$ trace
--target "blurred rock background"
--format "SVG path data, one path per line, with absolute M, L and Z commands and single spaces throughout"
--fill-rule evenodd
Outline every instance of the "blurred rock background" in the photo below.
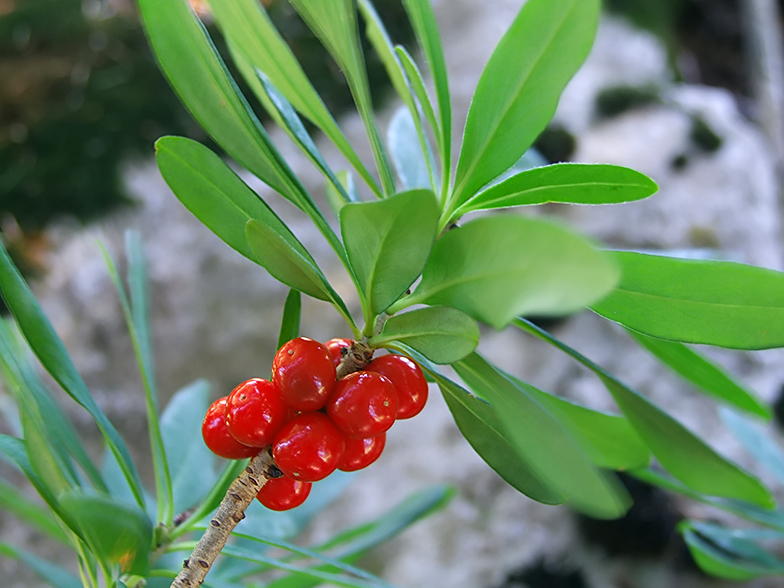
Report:
M 125 229 L 141 231 L 148 260 L 159 387 L 164 398 L 196 378 L 207 377 L 217 398 L 248 377 L 268 375 L 286 289 L 219 241 L 181 206 L 162 181 L 152 160 L 152 142 L 162 134 L 183 134 L 205 140 L 158 75 L 127 1 L 0 0 L 0 211 L 3 234 L 103 409 L 128 438 L 141 440 L 132 449 L 143 462 L 146 449 L 142 395 L 129 338 L 97 245 L 99 239 L 121 258 Z M 639 169 L 659 182 L 660 193 L 644 202 L 604 207 L 547 206 L 530 213 L 555 215 L 611 247 L 656 250 L 687 250 L 782 270 L 780 188 L 775 151 L 757 124 L 760 109 L 747 65 L 739 0 L 608 1 L 594 50 L 563 96 L 555 120 L 536 144 L 547 160 L 615 163 Z M 673 528 L 680 516 L 701 511 L 693 504 L 626 481 L 638 502 L 630 517 L 608 526 L 578 517 L 565 508 L 540 506 L 510 489 L 473 452 L 460 435 L 436 389 L 422 416 L 396 424 L 380 462 L 362 473 L 308 531 L 314 539 L 381 513 L 412 491 L 436 483 L 453 483 L 459 491 L 449 507 L 378 550 L 365 563 L 392 583 L 411 587 L 452 586 L 457 588 L 588 587 L 644 588 L 722 586 L 696 571 Z M 752 466 L 721 425 L 714 405 L 672 376 L 614 327 L 587 312 L 552 325 L 557 335 L 662 405 L 728 455 Z M 444 40 L 455 110 L 455 144 L 482 66 L 522 3 L 518 0 L 436 0 L 435 5 Z M 598 381 L 563 356 L 512 330 L 484 333 L 482 351 L 533 384 L 604 410 L 614 407 Z M 335 69 L 322 67 L 323 53 L 281 0 L 269 8 L 310 68 L 334 113 L 344 111 L 341 125 L 352 140 L 366 144 L 359 118 L 345 111 L 346 89 Z M 784 379 L 782 352 L 740 353 L 715 351 L 714 355 L 766 400 L 775 400 Z M 245 174 L 245 179 L 286 219 L 351 305 L 349 280 L 317 233 L 287 202 Z M 349 335 L 338 317 L 321 302 L 305 303 L 302 334 L 321 340 Z M 323 200 L 321 178 L 279 131 L 269 131 L 315 198 Z M 4 513 L 0 514 L 0 538 L 35 546 L 37 538 Z M 376 2 L 396 24 L 391 31 L 396 42 L 411 41 L 398 1 Z M 0 558 L 0 570 L 13 586 L 35 586 L 35 579 L 14 562 Z M 385 121 L 398 105 L 381 84 L 375 97 Z M 73 408 L 73 417 L 89 433 L 89 420 Z M 318 142 L 328 159 L 337 154 L 323 139 Z M 781 585 L 774 579 L 747 584 L 756 587 Z

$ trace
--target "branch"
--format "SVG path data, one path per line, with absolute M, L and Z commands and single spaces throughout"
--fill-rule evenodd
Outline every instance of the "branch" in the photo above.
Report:
M 253 458 L 245 469 L 231 484 L 215 515 L 188 559 L 184 561 L 182 569 L 173 582 L 170 588 L 195 588 L 201 585 L 212 565 L 226 543 L 231 533 L 238 523 L 245 517 L 244 513 L 261 488 L 268 480 L 281 477 L 283 473 L 276 467 L 271 454 L 270 446 Z
M 370 362 L 373 356 L 373 351 L 367 344 L 362 341 L 354 341 L 350 347 L 341 350 L 342 356 L 340 363 L 337 368 L 337 381 L 351 373 L 364 369 Z

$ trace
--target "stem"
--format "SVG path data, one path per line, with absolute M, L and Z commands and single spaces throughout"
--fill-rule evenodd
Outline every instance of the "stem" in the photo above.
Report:
M 256 496 L 261 487 L 270 479 L 277 478 L 282 475 L 275 465 L 269 447 L 253 458 L 245 469 L 232 483 L 205 532 L 194 548 L 189 558 L 184 561 L 183 568 L 171 584 L 171 588 L 194 588 L 201 585 L 212 565 L 226 543 L 232 531 L 245 516 L 244 512 Z
M 362 370 L 372 361 L 373 351 L 364 341 L 358 340 L 353 342 L 343 355 L 340 363 L 336 371 L 338 380 L 351 373 Z

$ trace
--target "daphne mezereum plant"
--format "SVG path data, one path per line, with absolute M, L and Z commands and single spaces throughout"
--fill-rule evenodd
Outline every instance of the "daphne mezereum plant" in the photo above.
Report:
M 281 345 L 298 336 L 300 295 L 328 302 L 350 327 L 354 341 L 338 367 L 338 377 L 365 367 L 377 349 L 408 356 L 437 384 L 462 434 L 490 467 L 521 493 L 544 504 L 564 504 L 594 517 L 615 518 L 626 512 L 630 500 L 611 472 L 619 469 L 766 526 L 764 537 L 784 538 L 784 514 L 777 510 L 770 491 L 756 478 L 723 457 L 654 403 L 525 317 L 570 315 L 586 308 L 626 328 L 631 338 L 699 389 L 736 410 L 769 421 L 771 409 L 690 343 L 746 350 L 784 347 L 784 274 L 737 263 L 689 260 L 624 251 L 605 251 L 559 223 L 500 210 L 553 202 L 592 205 L 628 202 L 652 196 L 657 184 L 637 171 L 610 165 L 559 164 L 529 168 L 525 154 L 553 115 L 561 92 L 592 47 L 600 11 L 600 0 L 528 0 L 498 45 L 478 81 L 457 154 L 452 153 L 452 118 L 446 66 L 433 9 L 427 0 L 403 0 L 427 67 L 426 76 L 407 50 L 392 43 L 370 0 L 289 0 L 344 74 L 367 133 L 374 166 L 368 168 L 342 132 L 257 0 L 209 0 L 209 9 L 227 43 L 231 60 L 268 114 L 324 176 L 327 199 L 339 226 L 338 233 L 277 149 L 237 87 L 199 19 L 185 0 L 139 0 L 140 13 L 156 58 L 182 102 L 224 152 L 288 202 L 275 199 L 274 206 L 294 206 L 311 219 L 355 286 L 362 316 L 354 316 L 303 245 L 269 205 L 212 150 L 184 137 L 163 137 L 155 144 L 159 170 L 179 200 L 223 241 L 291 288 L 281 325 Z M 128 296 L 111 258 L 106 256 L 122 300 L 145 384 L 155 480 L 155 498 L 144 489 L 122 439 L 94 402 L 60 342 L 5 253 L 0 256 L 0 289 L 31 349 L 56 381 L 95 418 L 109 448 L 102 468 L 91 463 L 72 429 L 35 377 L 10 329 L 3 335 L 3 371 L 19 407 L 19 435 L 0 437 L 0 451 L 26 474 L 46 504 L 19 500 L 21 517 L 76 550 L 81 578 L 6 544 L 4 554 L 24 559 L 56 586 L 83 586 L 200 585 L 206 578 L 209 585 L 304 585 L 384 586 L 386 582 L 350 564 L 359 553 L 445 502 L 444 488 L 412 498 L 383 520 L 337 535 L 331 542 L 308 549 L 294 546 L 270 531 L 273 517 L 252 500 L 257 490 L 281 474 L 271 452 L 263 448 L 254 459 L 232 462 L 205 487 L 191 488 L 206 451 L 198 427 L 208 401 L 202 388 L 197 416 L 177 419 L 176 397 L 159 417 L 152 370 L 140 245 L 130 238 Z M 476 353 L 480 321 L 496 329 L 519 329 L 565 353 L 597 375 L 621 413 L 608 415 L 539 390 Z M 712 529 L 692 524 L 683 528 L 697 561 L 712 573 L 733 577 L 781 573 L 763 547 L 735 554 Z M 361 26 L 381 59 L 403 105 L 390 124 L 385 143 L 373 112 L 359 36 Z M 336 145 L 350 169 L 334 169 L 319 151 L 304 122 L 308 122 Z M 259 547 L 261 541 L 290 550 L 286 557 L 271 558 Z M 318 508 L 307 503 L 285 515 L 300 521 Z M 287 571 L 287 578 L 267 580 L 257 575 L 273 566 Z M 443 365 L 454 367 L 460 382 L 444 374 Z M 192 532 L 205 531 L 196 543 Z

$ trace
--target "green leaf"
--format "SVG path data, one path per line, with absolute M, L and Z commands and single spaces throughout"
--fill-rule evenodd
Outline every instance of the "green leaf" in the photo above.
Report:
M 617 283 L 618 271 L 610 258 L 597 250 L 584 238 L 550 222 L 511 215 L 479 218 L 448 232 L 436 242 L 422 274 L 422 280 L 413 295 L 401 301 L 407 305 L 418 303 L 453 306 L 498 329 L 502 328 L 518 315 L 560 315 L 574 312 L 604 296 Z
M 387 134 L 391 157 L 402 186 L 405 190 L 422 189 L 430 189 L 431 185 L 428 165 L 420 143 L 415 122 L 409 110 L 403 107 L 396 111 L 390 122 Z
M 650 336 L 689 343 L 698 343 L 738 349 L 764 349 L 784 346 L 784 303 L 780 294 L 784 289 L 784 273 L 738 263 L 681 259 L 630 252 L 611 253 L 623 271 L 621 281 L 610 295 L 591 306 L 592 310 L 608 319 Z
M 280 157 L 263 128 L 243 97 L 211 42 L 204 28 L 185 0 L 138 0 L 140 14 L 156 59 L 178 96 L 201 126 L 229 155 L 275 190 L 302 208 L 301 196 L 290 171 Z
M 277 348 L 279 349 L 287 342 L 299 336 L 301 313 L 301 296 L 299 291 L 292 289 L 289 293 L 285 301 Z
M 376 125 L 362 50 L 360 45 L 357 25 L 356 0 L 289 0 L 292 5 L 323 44 L 345 75 L 360 116 L 365 124 L 385 195 L 394 194 L 394 184 L 388 159 Z
M 744 500 L 768 508 L 773 506 L 773 500 L 768 490 L 754 477 L 721 456 L 667 413 L 637 392 L 628 387 L 578 352 L 552 336 L 532 323 L 523 319 L 516 319 L 515 325 L 559 349 L 579 362 L 597 375 L 610 393 L 620 409 L 660 463 L 671 473 L 690 488 L 704 494 Z
M 99 560 L 119 565 L 124 573 L 146 575 L 149 570 L 149 554 L 152 538 L 152 524 L 145 512 L 137 508 L 120 504 L 106 497 L 85 495 L 80 493 L 67 493 L 60 497 L 61 508 L 75 521 L 93 552 Z
M 375 348 L 385 347 L 394 348 L 396 342 L 401 342 L 420 353 L 433 362 L 439 364 L 448 364 L 463 358 L 475 349 L 480 337 L 478 324 L 466 314 L 454 308 L 441 306 L 416 309 L 409 312 L 391 317 L 385 323 L 381 333 L 371 338 L 368 343 Z
M 435 240 L 439 212 L 435 197 L 430 190 L 413 190 L 401 193 L 382 201 L 348 204 L 341 209 L 340 216 L 341 232 L 350 263 L 367 303 L 367 308 L 374 316 L 385 310 L 402 295 L 421 273 Z
M 397 45 L 395 48 L 395 52 L 404 70 L 408 82 L 418 101 L 419 106 L 423 115 L 430 126 L 436 138 L 439 151 L 443 158 L 444 146 L 440 143 L 444 138 L 440 130 L 440 124 L 437 119 L 421 73 L 416 63 L 413 58 L 403 46 Z M 412 116 L 417 110 L 413 109 Z M 448 176 L 448 172 L 444 173 Z
M 771 409 L 750 390 L 738 382 L 720 366 L 696 351 L 681 343 L 650 337 L 638 332 L 629 330 L 629 334 L 639 343 L 671 369 L 703 391 L 716 398 L 743 410 L 767 419 L 771 418 Z
M 338 190 L 330 183 L 325 184 L 325 191 L 329 204 L 337 217 L 343 206 L 350 202 L 359 202 L 360 199 L 356 191 L 356 187 L 354 182 L 353 175 L 346 171 L 341 171 L 336 174 L 336 177 L 342 186 L 344 190 Z
M 81 406 L 88 412 L 95 421 L 112 451 L 117 457 L 123 472 L 129 482 L 139 506 L 144 504 L 139 477 L 126 446 L 119 434 L 95 402 L 72 362 L 62 342 L 45 316 L 21 275 L 14 266 L 4 247 L 0 246 L 0 291 L 5 302 L 19 325 L 20 329 L 34 353 L 44 367 L 63 389 Z
M 48 537 L 66 545 L 70 545 L 69 539 L 55 520 L 51 511 L 32 501 L 28 498 L 26 493 L 0 480 L 0 508 L 11 513 L 22 522 Z
M 784 453 L 778 444 L 773 439 L 773 430 L 763 430 L 759 425 L 727 408 L 722 406 L 720 413 L 722 419 L 749 454 L 775 476 L 780 484 L 784 484 Z
M 351 146 L 308 79 L 286 41 L 278 33 L 261 4 L 254 0 L 208 0 L 217 21 L 232 46 L 243 54 L 251 65 L 252 75 L 247 76 L 250 82 L 255 77 L 255 69 L 261 70 L 299 112 L 328 136 L 373 191 L 380 195 L 380 189 Z
M 457 218 L 471 211 L 548 203 L 550 202 L 594 205 L 619 203 L 633 201 L 645 198 L 655 193 L 659 187 L 650 178 L 632 169 L 613 165 L 593 164 L 561 163 L 527 170 L 516 174 L 483 190 L 466 202 L 453 214 L 453 218 Z
M 447 70 L 441 40 L 433 8 L 429 0 L 403 0 L 403 4 L 413 27 L 416 37 L 429 66 L 435 87 L 436 99 L 438 106 L 440 123 L 432 128 L 438 139 L 438 145 L 441 156 L 442 184 L 442 194 L 447 191 L 450 181 L 451 170 L 452 118 L 451 101 L 449 92 Z M 417 88 L 417 81 L 403 59 L 403 65 L 426 114 L 430 100 L 422 100 L 422 95 Z M 399 58 L 402 53 L 398 52 Z
M 502 478 L 521 493 L 541 503 L 554 505 L 564 503 L 563 497 L 535 474 L 530 465 L 522 459 L 518 451 L 510 441 L 496 412 L 491 405 L 436 372 L 428 371 L 436 380 L 448 407 L 461 433 L 481 458 Z
M 8 543 L 2 542 L 0 545 L 0 552 L 3 556 L 18 559 L 23 562 L 40 577 L 51 586 L 55 588 L 84 588 L 81 580 L 62 567 L 36 555 L 20 547 Z
M 505 435 L 538 478 L 561 494 L 571 506 L 582 512 L 598 518 L 615 518 L 622 515 L 629 507 L 630 501 L 618 482 L 595 467 L 568 430 L 528 389 L 527 385 L 516 385 L 475 353 L 452 365 L 457 373 L 479 396 L 487 399 L 493 407 L 503 426 Z
M 77 482 L 70 476 L 69 472 L 46 433 L 45 427 L 42 426 L 40 416 L 37 420 L 25 406 L 21 406 L 21 413 L 24 443 L 32 469 L 42 484 L 46 486 L 50 493 L 56 496 L 77 486 Z
M 287 285 L 320 300 L 330 300 L 329 284 L 310 256 L 302 253 L 303 248 L 293 246 L 290 239 L 286 238 L 290 233 L 282 234 L 266 223 L 251 218 L 246 225 L 246 238 L 251 250 L 255 253 L 257 262 L 268 270 L 272 276 Z
M 588 457 L 599 467 L 617 470 L 626 470 L 646 467 L 650 460 L 650 452 L 627 420 L 620 416 L 600 412 L 540 390 L 506 374 L 503 375 L 511 379 L 519 386 L 525 386 L 527 391 L 546 408 L 552 412 L 574 437 Z
M 267 204 L 258 196 L 213 152 L 199 143 L 186 138 L 169 136 L 160 138 L 156 143 L 156 160 L 162 175 L 171 189 L 186 208 L 227 244 L 250 260 L 259 263 L 246 239 L 245 228 L 249 220 L 256 219 L 271 227 L 302 255 L 310 259 L 309 254 Z
M 10 321 L 0 321 L 0 364 L 3 370 L 4 383 L 11 392 L 17 395 L 17 405 L 33 400 L 37 408 L 37 413 L 41 415 L 47 431 L 53 440 L 55 448 L 64 455 L 69 454 L 87 475 L 98 491 L 106 491 L 106 486 L 97 468 L 93 463 L 86 450 L 73 425 L 54 398 L 51 392 L 46 388 L 30 361 L 29 350 L 17 331 L 12 332 Z
M 784 561 L 770 553 L 752 541 L 742 536 L 742 532 L 726 529 L 718 525 L 694 521 L 684 521 L 679 527 L 692 555 L 699 566 L 709 574 L 733 580 L 747 580 L 758 577 L 784 574 Z
M 553 116 L 562 90 L 589 53 L 595 35 L 600 8 L 600 0 L 530 0 L 523 7 L 494 51 L 480 78 L 468 112 L 460 155 L 455 174 L 455 185 L 451 202 L 453 209 L 464 203 L 481 188 L 511 166 L 531 145 Z
M 209 491 L 215 477 L 214 471 L 215 457 L 203 442 L 201 435 L 201 423 L 209 404 L 209 384 L 204 380 L 198 380 L 173 394 L 160 418 L 161 433 L 167 456 L 171 465 L 171 480 L 175 512 L 183 512 L 197 504 Z

